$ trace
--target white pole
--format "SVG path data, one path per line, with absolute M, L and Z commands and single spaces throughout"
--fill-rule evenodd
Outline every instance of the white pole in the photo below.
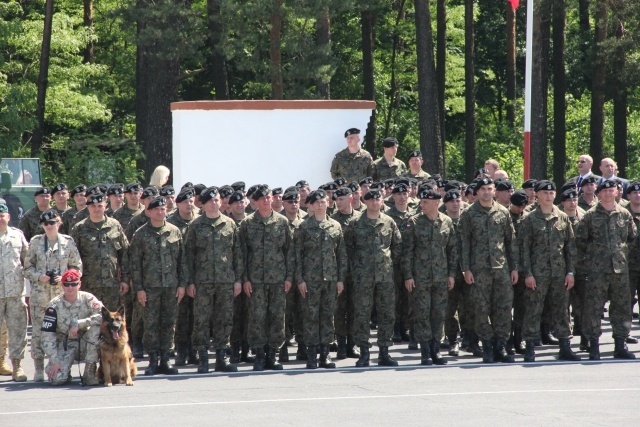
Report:
M 531 120 L 531 101 L 532 79 L 532 69 L 533 33 L 533 21 L 534 7 L 533 0 L 527 0 L 527 14 L 526 37 L 526 57 L 525 80 L 525 106 L 524 129 L 524 179 L 526 180 L 530 178 L 530 142 Z

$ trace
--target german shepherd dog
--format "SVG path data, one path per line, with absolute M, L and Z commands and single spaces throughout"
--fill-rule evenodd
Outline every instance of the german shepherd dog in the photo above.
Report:
M 124 381 L 127 386 L 134 386 L 133 379 L 137 373 L 137 368 L 134 362 L 131 349 L 128 343 L 128 334 L 126 330 L 126 326 L 124 306 L 121 306 L 117 312 L 109 312 L 106 308 L 102 307 L 102 322 L 100 328 L 100 366 L 97 372 L 97 378 L 102 381 L 106 386 L 110 386 L 114 383 L 118 384 Z

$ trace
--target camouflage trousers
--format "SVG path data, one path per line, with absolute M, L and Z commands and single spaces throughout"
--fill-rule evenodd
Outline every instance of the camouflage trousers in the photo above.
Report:
M 86 291 L 93 294 L 98 300 L 102 302 L 103 306 L 110 311 L 116 311 L 120 306 L 121 299 L 119 287 L 92 287 L 90 291 Z M 129 293 L 122 298 L 123 302 L 125 297 L 128 297 Z
M 370 324 L 371 314 L 374 304 L 378 315 L 377 344 L 380 347 L 387 347 L 393 345 L 393 330 L 395 319 L 395 284 L 392 282 L 354 282 L 354 316 L 353 335 L 356 345 L 361 346 L 370 346 L 369 340 L 370 336 Z
M 573 331 L 574 335 L 583 335 L 582 326 L 582 317 L 583 313 L 585 292 L 587 280 L 586 274 L 577 273 L 575 277 L 574 287 L 570 291 L 569 301 L 571 306 L 571 311 L 574 318 L 574 329 Z
M 211 346 L 216 350 L 225 350 L 229 339 L 233 324 L 233 304 L 234 300 L 232 283 L 222 283 L 218 284 L 196 284 L 196 294 L 194 300 L 194 329 L 192 337 L 192 341 L 195 349 L 199 351 L 209 349 L 210 321 L 212 321 L 212 329 L 213 335 L 211 341 Z
M 43 337 L 41 329 L 43 322 L 45 307 L 36 305 L 29 305 L 29 308 L 32 326 L 31 341 L 31 357 L 34 359 L 42 359 L 46 357 L 42 346 L 43 342 Z
M 243 292 L 235 298 L 233 305 L 233 327 L 230 336 L 230 340 L 233 342 L 241 341 L 242 342 L 247 342 L 248 309 L 248 302 L 246 294 Z
M 324 282 L 306 282 L 307 286 L 307 293 L 305 298 L 300 297 L 300 304 L 302 308 L 303 318 L 305 345 L 311 345 L 330 344 L 334 339 L 334 327 L 333 320 L 336 302 L 337 290 L 336 282 L 322 281 Z M 296 288 L 294 292 L 300 295 Z
M 569 316 L 567 308 L 568 304 L 569 292 L 564 285 L 565 276 L 554 277 L 546 276 L 536 277 L 536 289 L 532 290 L 527 287 L 525 291 L 526 299 L 526 308 L 522 336 L 524 340 L 535 340 L 540 338 L 540 324 L 546 302 L 548 302 L 550 309 L 550 324 L 554 329 L 556 337 L 560 339 L 568 339 L 570 334 L 570 327 Z
M 404 284 L 404 276 L 400 265 L 394 265 L 395 298 L 395 323 L 399 324 L 403 330 L 410 327 L 412 322 L 412 314 L 411 316 L 412 305 L 409 300 L 410 298 L 409 293 Z
M 511 314 L 513 298 L 513 288 L 510 279 L 509 271 L 505 268 L 498 269 L 485 269 L 473 272 L 475 281 L 473 285 L 473 297 L 475 304 L 475 329 L 476 333 L 481 340 L 491 340 L 495 338 L 502 341 L 506 342 L 510 336 L 511 328 Z
M 513 311 L 513 317 L 512 324 L 514 329 L 522 330 L 526 311 L 527 304 L 526 297 L 525 272 L 519 272 L 519 278 L 517 283 L 513 287 L 513 301 L 512 305 Z
M 176 329 L 174 338 L 176 347 L 187 348 L 192 341 L 192 336 L 194 328 L 194 299 L 185 294 L 184 298 L 182 300 L 178 305 L 177 312 Z
M 51 357 L 47 366 L 45 372 L 48 370 L 49 366 L 56 363 L 60 364 L 60 373 L 56 376 L 55 381 L 60 382 L 69 377 L 71 369 L 75 361 L 84 361 L 87 363 L 97 363 L 99 360 L 99 339 L 100 331 L 98 327 L 90 327 L 87 331 L 79 331 L 77 339 L 65 338 L 68 336 L 61 334 L 56 334 L 56 351 L 55 355 Z
M 130 341 L 133 342 L 132 326 L 133 324 L 133 310 L 134 304 L 137 300 L 137 295 L 130 286 L 130 290 L 126 294 L 121 297 L 121 301 L 125 308 L 125 314 L 127 330 L 129 337 Z
M 24 359 L 27 342 L 27 309 L 23 297 L 12 297 L 10 298 L 0 298 L 0 322 L 3 325 L 2 330 L 7 329 L 9 355 L 10 359 Z M 2 355 L 5 354 L 3 349 Z
M 600 272 L 594 273 L 590 272 L 586 285 L 582 321 L 583 335 L 590 340 L 601 336 L 601 315 L 606 301 L 610 300 L 609 314 L 613 338 L 626 338 L 630 333 L 632 318 L 629 287 L 629 278 L 628 273 L 604 273 Z
M 249 345 L 253 348 L 263 347 L 268 344 L 272 348 L 279 349 L 285 341 L 285 304 L 286 296 L 283 283 L 263 284 L 252 284 L 253 291 L 250 298 L 248 298 L 249 306 L 249 318 L 247 334 Z
M 351 336 L 353 326 L 354 318 L 353 289 L 354 285 L 351 277 L 347 277 L 344 284 L 344 291 L 337 297 L 334 315 L 334 320 L 335 334 L 339 336 Z
M 640 297 L 640 271 L 629 271 L 630 294 L 631 299 L 630 303 L 633 311 L 633 304 L 634 306 L 633 300 L 637 293 L 638 297 Z
M 143 338 L 143 343 L 144 347 L 147 352 L 170 351 L 173 347 L 173 339 L 175 332 L 175 328 L 177 312 L 176 288 L 160 288 L 150 287 L 145 290 L 147 299 L 146 306 L 142 308 L 142 312 L 145 328 Z
M 417 341 L 421 343 L 429 342 L 433 339 L 441 341 L 443 332 L 443 328 L 448 299 L 447 281 L 418 280 L 416 279 L 414 288 L 410 295 L 412 304 L 414 332 Z
M 305 343 L 304 338 L 303 313 L 302 303 L 300 294 L 294 286 L 286 296 L 285 307 L 285 338 L 288 340 L 294 337 L 294 333 L 296 342 L 301 343 Z
M 462 277 L 458 277 L 455 281 L 454 288 L 448 292 L 447 303 L 444 325 L 445 337 L 457 337 L 458 332 L 462 330 L 466 331 L 470 330 L 469 321 L 465 308 L 470 290 Z M 470 328 L 474 328 L 472 324 Z

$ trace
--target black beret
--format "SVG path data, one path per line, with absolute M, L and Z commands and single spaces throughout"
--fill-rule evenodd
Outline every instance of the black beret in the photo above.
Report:
M 350 192 L 356 192 L 360 190 L 360 185 L 356 182 L 351 182 L 345 187 L 348 188 L 352 191 Z
M 617 185 L 619 189 L 621 189 L 623 188 L 623 184 L 621 179 L 619 178 L 614 178 L 613 180 Z
M 293 185 L 295 186 L 290 186 L 285 189 L 284 192 L 297 191 L 299 192 L 300 189 L 297 186 Z
M 342 177 L 339 177 L 334 180 L 334 181 L 339 187 L 342 186 L 344 186 L 346 183 L 346 179 Z
M 535 179 L 529 179 L 525 181 L 524 182 L 522 185 L 522 189 L 530 189 L 528 188 L 534 189 L 538 181 Z
M 212 186 L 205 189 L 200 193 L 199 198 L 200 202 L 204 204 L 205 203 L 214 198 L 219 194 L 219 190 L 217 186 Z
M 409 154 L 408 159 L 410 159 L 415 157 L 419 158 L 422 158 L 422 154 L 421 151 L 413 151 Z
M 399 184 L 394 187 L 392 191 L 393 194 L 403 193 L 404 194 L 408 193 L 408 186 L 404 184 Z
M 465 190 L 465 195 L 470 194 L 468 193 L 475 194 L 475 189 L 476 183 L 472 183 L 468 185 L 467 186 Z
M 336 183 L 334 182 L 330 182 L 320 186 L 319 189 L 321 189 L 327 191 L 334 191 L 338 189 L 338 187 Z
M 86 196 L 88 196 L 94 194 L 100 194 L 105 195 L 107 191 L 107 187 L 100 184 L 98 184 L 90 187 L 86 190 Z
M 617 188 L 617 184 L 614 180 L 608 179 L 600 183 L 597 189 L 599 191 L 603 190 L 601 189 L 613 188 Z
M 56 209 L 49 209 L 41 214 L 40 217 L 40 223 L 44 223 L 46 221 L 51 221 L 60 218 L 60 216 Z
M 439 180 L 442 180 L 442 178 L 440 174 L 434 174 L 432 175 L 431 175 L 430 179 L 434 181 L 434 183 Z
M 305 180 L 300 180 L 294 185 L 299 188 L 305 187 L 309 187 L 310 186 L 308 182 Z
M 86 204 L 89 205 L 103 202 L 106 200 L 106 196 L 102 193 L 98 192 L 94 193 L 90 193 L 88 196 Z
M 279 195 L 283 194 L 283 189 L 281 187 L 277 187 L 272 189 L 272 195 Z
M 348 187 L 344 187 L 340 188 L 334 192 L 332 196 L 333 200 L 335 200 L 339 197 L 351 195 L 352 194 L 352 190 L 347 186 Z
M 257 184 L 250 186 L 247 191 L 246 194 L 247 197 L 251 197 L 254 192 L 255 192 L 259 185 L 260 184 Z
M 235 191 L 239 191 L 244 192 L 246 185 L 244 181 L 239 181 L 232 183 L 231 186 Z
M 436 182 L 435 180 L 437 188 L 442 188 L 446 187 L 446 181 L 445 181 L 441 179 L 437 179 Z
M 561 193 L 563 193 L 567 190 L 572 189 L 577 189 L 577 182 L 572 180 L 570 180 L 563 184 L 560 190 Z
M 526 193 L 522 190 L 517 190 L 511 195 L 510 200 L 511 204 L 515 205 L 516 206 L 526 206 L 528 203 L 528 197 Z
M 581 186 L 585 186 L 584 185 L 593 183 L 596 184 L 599 178 L 594 175 L 590 175 L 589 177 L 585 178 L 581 181 Z
M 434 190 L 425 189 L 421 191 L 420 191 L 418 195 L 420 199 L 425 200 L 435 200 L 440 199 L 442 198 L 439 192 L 438 192 Z
M 143 189 L 141 184 L 139 183 L 131 183 L 127 185 L 124 192 L 127 193 L 135 191 L 142 191 Z
M 288 190 L 284 192 L 283 197 L 282 196 L 283 201 L 292 201 L 299 200 L 300 196 L 300 194 L 296 187 L 293 187 L 297 189 L 293 190 Z
M 322 189 L 318 189 L 310 193 L 307 197 L 305 201 L 305 204 L 312 204 L 321 199 L 326 197 L 327 196 L 326 192 Z
M 166 201 L 165 197 L 161 196 L 158 196 L 153 199 L 149 204 L 147 208 L 149 210 L 159 207 L 164 206 L 166 206 Z
M 359 129 L 355 128 L 351 128 L 347 130 L 344 135 L 346 139 L 349 135 L 356 134 L 360 134 L 361 131 Z
M 432 182 L 426 181 L 422 183 L 421 184 L 418 189 L 418 193 L 425 190 L 434 190 L 436 189 L 435 185 Z
M 542 180 L 538 181 L 535 187 L 535 192 L 542 191 L 554 191 L 556 190 L 556 186 L 554 182 L 547 180 Z
M 373 183 L 374 182 L 372 178 L 373 177 L 364 177 L 366 178 L 362 178 L 359 182 L 360 185 L 364 185 L 368 184 L 369 185 Z
M 475 173 L 474 177 L 477 177 L 481 175 L 488 175 L 489 173 L 488 169 L 484 168 L 479 168 Z
M 37 189 L 34 194 L 34 197 L 39 195 L 43 195 L 49 194 L 50 196 L 51 192 L 50 189 L 48 187 L 44 187 L 44 186 Z
M 418 179 L 413 178 L 409 178 L 409 185 L 413 187 L 416 187 L 418 184 Z
M 106 194 L 109 195 L 115 195 L 124 194 L 124 189 L 123 184 L 116 184 L 118 183 L 111 185 L 108 189 Z
M 408 186 L 410 185 L 410 181 L 409 178 L 405 177 L 398 177 L 400 178 L 396 178 L 394 182 L 395 185 L 399 185 L 402 184 Z
M 193 189 L 194 187 L 194 186 L 192 182 L 188 182 L 184 184 L 181 188 L 181 190 L 186 189 L 184 188 L 189 188 Z
M 561 196 L 561 201 L 563 201 L 571 199 L 577 199 L 578 197 L 578 193 L 576 189 L 568 189 L 564 191 Z
M 71 197 L 73 197 L 77 194 L 81 193 L 85 193 L 87 189 L 86 185 L 82 184 L 78 184 L 72 189 L 70 193 Z
M 374 189 L 380 190 L 384 188 L 384 183 L 380 181 L 376 181 L 370 184 L 369 189 Z
M 640 181 L 634 181 L 628 186 L 627 193 L 628 194 L 635 191 L 640 191 Z
M 384 139 L 382 143 L 382 146 L 386 148 L 393 147 L 398 145 L 398 142 L 396 138 L 392 137 L 388 137 Z
M 443 202 L 445 203 L 454 200 L 461 199 L 461 196 L 458 190 L 454 189 L 450 189 L 452 190 L 447 191 L 443 198 Z
M 176 199 L 176 203 L 179 203 L 184 201 L 188 199 L 191 199 L 195 197 L 195 192 L 193 188 L 185 187 L 187 188 L 183 188 L 177 196 Z
M 203 191 L 208 187 L 204 184 L 202 184 L 200 183 L 193 186 L 195 193 L 198 197 L 200 195 L 202 191 Z
M 477 195 L 477 191 L 483 186 L 492 184 L 493 180 L 489 177 L 485 177 L 475 181 L 474 191 L 473 195 Z
M 164 185 L 166 186 L 162 187 L 159 193 L 162 196 L 171 196 L 176 194 L 175 189 L 170 185 Z
M 363 197 L 364 200 L 379 199 L 381 199 L 383 196 L 381 192 L 379 190 L 375 189 L 370 189 Z
M 456 190 L 460 190 L 462 187 L 462 183 L 458 182 L 460 181 L 452 180 L 448 180 L 445 185 L 444 187 L 445 191 Z
M 499 191 L 505 191 L 512 190 L 514 189 L 514 185 L 512 181 L 508 179 L 499 179 L 495 181 L 496 190 Z
M 51 194 L 53 195 L 57 192 L 61 191 L 68 190 L 68 186 L 64 183 L 60 183 L 51 189 Z
M 394 178 L 390 178 L 385 180 L 384 179 L 383 184 L 385 189 L 393 188 L 393 187 L 395 184 L 395 180 Z
M 228 202 L 231 206 L 231 204 L 245 199 L 245 196 L 243 192 L 239 190 L 237 191 L 235 191 L 229 198 Z
M 271 192 L 271 190 L 268 185 L 264 184 L 260 185 L 258 185 L 251 197 L 254 201 L 258 201 L 261 197 L 268 196 Z
M 144 189 L 140 198 L 145 199 L 149 197 L 155 197 L 159 195 L 158 189 L 154 186 L 149 186 Z
M 225 185 L 219 188 L 219 193 L 221 198 L 226 198 L 232 195 L 234 191 L 233 187 L 232 187 L 228 185 Z

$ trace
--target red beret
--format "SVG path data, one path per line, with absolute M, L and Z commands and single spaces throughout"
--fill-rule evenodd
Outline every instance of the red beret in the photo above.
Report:
M 74 283 L 79 282 L 81 277 L 81 273 L 77 270 L 73 269 L 68 269 L 70 270 L 65 271 L 62 276 L 62 282 L 65 283 Z

